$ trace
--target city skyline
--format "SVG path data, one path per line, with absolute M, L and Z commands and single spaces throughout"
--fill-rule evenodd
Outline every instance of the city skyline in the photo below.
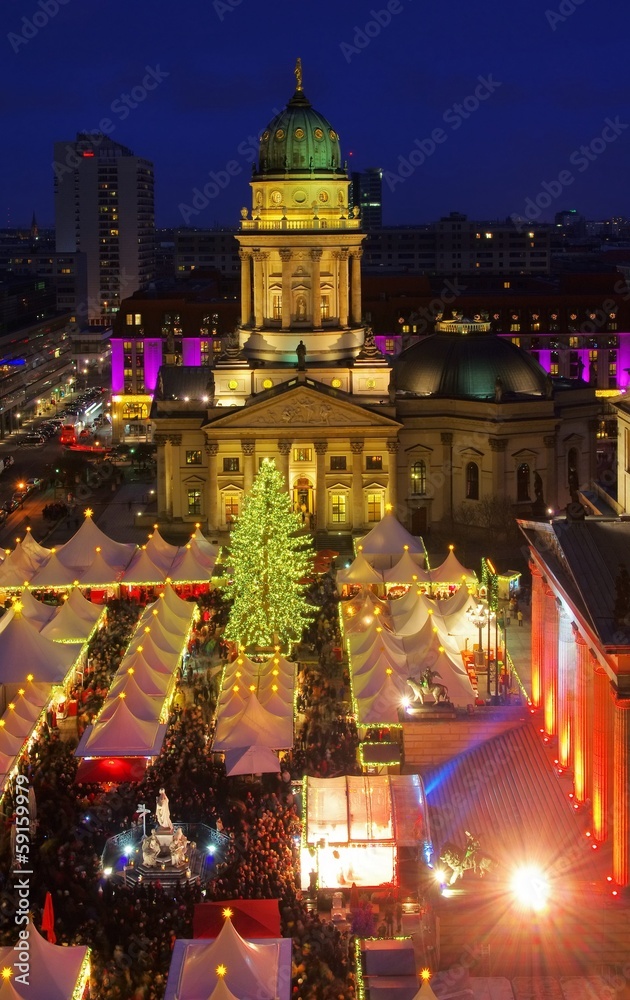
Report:
M 505 5 L 489 0 L 480 14 L 458 0 L 424 11 L 412 0 L 394 0 L 339 9 L 328 0 L 294 7 L 284 2 L 262 12 L 243 0 L 187 1 L 177 22 L 167 8 L 151 22 L 119 1 L 94 3 L 90 14 L 68 0 L 14 3 L 3 11 L 5 57 L 2 67 L 7 145 L 15 151 L 2 162 L 1 225 L 27 225 L 34 209 L 42 227 L 53 220 L 53 142 L 73 141 L 78 131 L 100 130 L 155 163 L 157 226 L 236 226 L 240 207 L 250 203 L 248 182 L 260 132 L 293 94 L 295 57 L 302 57 L 305 94 L 338 132 L 349 170 L 382 167 L 384 224 L 432 220 L 456 210 L 482 220 L 524 215 L 534 221 L 551 221 L 556 211 L 574 207 L 590 219 L 630 214 L 624 179 L 629 124 L 624 120 L 623 23 L 629 15 L 606 0 L 596 5 L 576 0 Z M 108 24 L 116 41 L 102 44 Z

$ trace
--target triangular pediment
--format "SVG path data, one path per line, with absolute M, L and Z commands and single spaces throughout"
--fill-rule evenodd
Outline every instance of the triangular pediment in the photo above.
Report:
M 401 426 L 397 421 L 364 408 L 345 398 L 341 398 L 339 393 L 329 394 L 321 385 L 314 389 L 301 383 L 287 388 L 285 384 L 264 394 L 266 398 L 254 401 L 206 424 L 206 428 L 227 429 L 269 428 L 279 432 L 289 432 L 298 427 L 363 427 L 379 430 L 388 437 Z

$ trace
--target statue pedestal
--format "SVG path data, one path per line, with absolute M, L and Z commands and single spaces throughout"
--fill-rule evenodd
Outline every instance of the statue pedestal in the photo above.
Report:
M 169 852 L 171 843 L 174 835 L 174 831 L 166 828 L 159 827 L 154 831 L 161 848 L 161 853 Z

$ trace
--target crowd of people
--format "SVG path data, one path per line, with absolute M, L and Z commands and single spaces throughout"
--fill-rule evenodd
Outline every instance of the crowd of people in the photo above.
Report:
M 211 732 L 222 656 L 221 629 L 227 618 L 226 604 L 216 591 L 200 600 L 200 621 L 187 652 L 190 659 L 172 706 L 167 733 L 160 755 L 147 770 L 141 782 L 110 787 L 77 784 L 73 745 L 61 739 L 57 731 L 46 726 L 30 750 L 26 769 L 34 787 L 38 810 L 33 904 L 37 925 L 46 890 L 52 893 L 58 944 L 86 943 L 92 947 L 92 1000 L 161 1000 L 175 939 L 192 937 L 193 906 L 201 901 L 235 898 L 278 899 L 283 933 L 293 939 L 293 1000 L 335 1000 L 354 997 L 350 932 L 340 932 L 330 920 L 322 919 L 302 895 L 298 881 L 300 816 L 291 782 L 304 776 L 356 772 L 357 733 L 349 714 L 349 681 L 339 656 L 338 601 L 330 573 L 311 590 L 314 617 L 297 652 L 299 722 L 295 749 L 284 758 L 281 775 L 266 775 L 260 783 L 226 777 L 224 765 L 211 754 Z M 101 855 L 106 839 L 132 827 L 140 800 L 152 805 L 161 787 L 168 789 L 171 815 L 177 821 L 198 822 L 223 831 L 227 841 L 207 879 L 171 888 L 152 882 L 130 885 L 102 878 Z M 83 686 L 76 694 L 81 704 L 80 731 L 99 710 L 142 608 L 138 604 L 121 601 L 109 606 L 107 626 L 92 638 Z M 9 792 L 4 799 L 5 828 L 0 850 L 3 872 L 11 869 L 12 798 Z M 12 942 L 15 928 L 10 912 L 0 913 L 1 941 Z

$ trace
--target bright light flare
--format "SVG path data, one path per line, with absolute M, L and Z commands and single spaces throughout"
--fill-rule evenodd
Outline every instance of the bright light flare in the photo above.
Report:
M 543 911 L 547 908 L 549 893 L 549 883 L 543 872 L 534 866 L 524 866 L 516 871 L 512 877 L 511 884 L 512 891 L 519 902 L 524 908 L 537 912 Z

